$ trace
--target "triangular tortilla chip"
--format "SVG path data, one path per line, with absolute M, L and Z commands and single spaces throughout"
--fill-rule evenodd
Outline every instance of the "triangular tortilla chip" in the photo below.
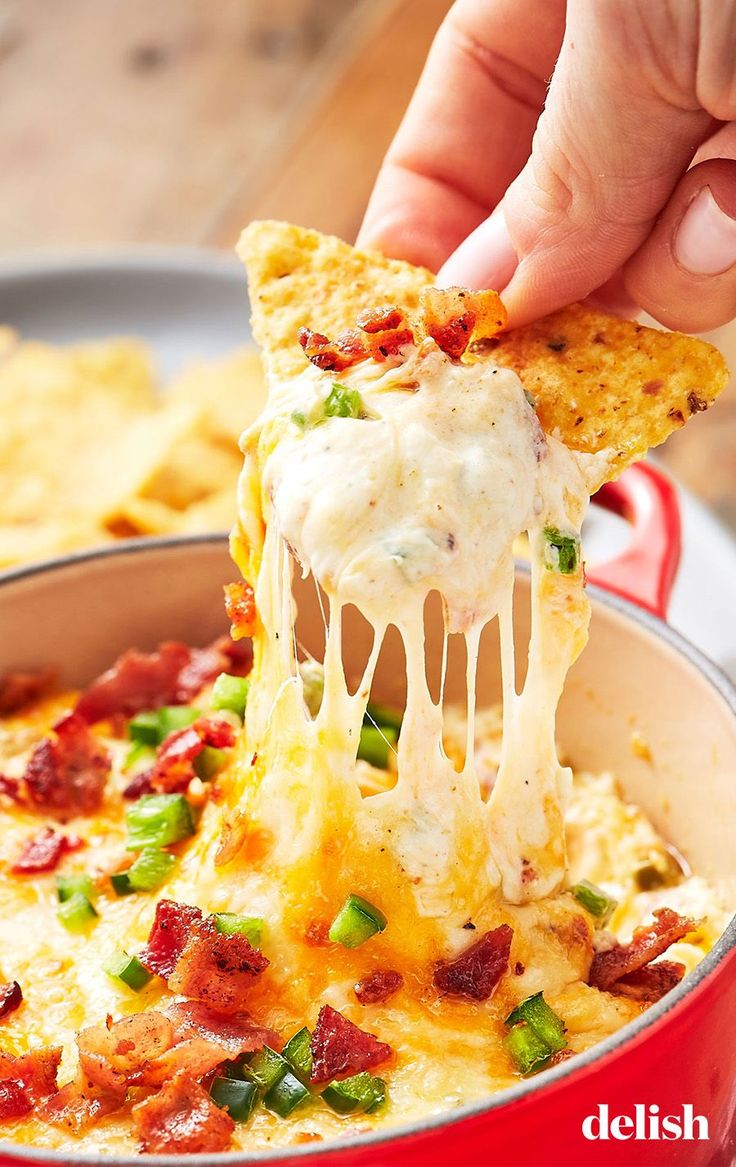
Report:
M 558 435 L 570 448 L 593 453 L 610 448 L 614 456 L 607 476 L 613 476 L 713 402 L 727 382 L 728 372 L 721 354 L 710 344 L 688 336 L 656 330 L 576 304 L 532 324 L 497 337 L 488 345 L 493 362 L 514 369 L 535 399 L 543 428 Z M 411 313 L 416 311 L 421 289 L 433 282 L 431 272 L 371 251 L 360 251 L 338 239 L 288 224 L 268 221 L 252 223 L 242 234 L 238 251 L 248 271 L 254 336 L 261 346 L 268 371 L 277 378 L 298 374 L 307 363 L 296 338 L 299 328 L 306 325 L 333 338 L 341 331 L 354 325 L 359 311 L 381 304 L 394 304 Z

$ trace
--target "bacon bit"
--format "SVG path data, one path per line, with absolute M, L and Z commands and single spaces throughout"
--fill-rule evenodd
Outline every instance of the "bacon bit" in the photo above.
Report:
M 228 1149 L 235 1124 L 227 1111 L 217 1106 L 199 1084 L 185 1072 L 179 1072 L 159 1092 L 133 1108 L 133 1116 L 143 1151 L 151 1153 L 213 1153 Z
M 611 990 L 613 985 L 629 975 L 642 969 L 673 944 L 681 939 L 696 927 L 696 921 L 680 916 L 668 907 L 654 911 L 654 922 L 637 928 L 630 943 L 626 945 L 617 944 L 609 950 L 596 953 L 591 964 L 589 984 L 604 991 Z
M 129 1085 L 137 1083 L 142 1070 L 169 1050 L 174 1043 L 174 1027 L 171 1021 L 160 1012 L 150 1011 L 134 1014 L 108 1026 L 102 1025 L 85 1028 L 77 1036 L 80 1070 L 86 1081 L 105 1094 L 120 1096 L 121 1102 Z
M 56 1091 L 56 1077 L 62 1051 L 60 1047 L 52 1047 L 19 1056 L 0 1052 L 0 1121 L 7 1121 L 27 1115 L 38 1102 Z
M 513 929 L 505 924 L 486 933 L 455 959 L 439 961 L 436 965 L 432 982 L 441 992 L 462 996 L 479 1001 L 489 999 L 508 968 Z
M 507 313 L 497 293 L 492 291 L 473 292 L 460 288 L 449 288 L 443 289 L 430 287 L 422 290 L 421 297 L 422 320 L 423 329 L 452 360 L 459 360 L 472 340 L 488 340 L 504 329 L 507 322 Z
M 33 836 L 25 840 L 18 857 L 9 870 L 14 874 L 36 874 L 54 870 L 64 855 L 80 849 L 85 845 L 85 841 L 75 835 L 66 836 L 58 833 L 51 827 L 44 827 Z
M 17 1010 L 23 1002 L 23 994 L 20 984 L 16 981 L 12 981 L 0 985 L 0 1020 L 8 1016 Z
M 307 328 L 301 328 L 297 338 L 309 361 L 324 371 L 341 372 L 364 359 L 368 354 L 365 342 L 357 330 L 346 330 L 333 342 L 324 335 Z
M 118 1096 L 108 1096 L 99 1092 L 82 1080 L 76 1079 L 67 1084 L 43 1103 L 39 1110 L 39 1117 L 50 1124 L 62 1127 L 77 1138 L 104 1116 L 117 1110 L 122 1105 L 122 1099 Z
M 205 648 L 196 648 L 191 651 L 190 662 L 178 673 L 175 703 L 190 703 L 203 687 L 213 682 L 220 673 L 224 672 L 238 676 L 247 676 L 252 669 L 253 657 L 252 644 L 250 640 L 235 641 L 228 635 L 219 638 Z
M 0 715 L 5 716 L 15 713 L 34 702 L 47 695 L 54 686 L 58 676 L 53 668 L 34 673 L 24 672 L 11 672 L 4 675 L 0 681 Z
M 201 1001 L 219 1013 L 237 1012 L 253 982 L 269 964 L 268 959 L 241 934 L 223 934 L 218 931 L 212 918 L 208 917 L 195 925 L 169 979 L 169 988 L 185 996 Z
M 138 954 L 138 958 L 148 970 L 167 980 L 171 975 L 192 931 L 203 919 L 203 915 L 199 908 L 167 899 L 163 899 L 158 902 L 153 925 L 145 948 Z
M 379 333 L 388 330 L 395 330 L 401 327 L 405 327 L 407 322 L 405 314 L 396 306 L 386 305 L 365 310 L 358 314 L 356 322 L 360 329 L 369 334 Z
M 90 814 L 99 807 L 111 765 L 110 755 L 88 728 L 86 721 L 76 713 L 70 713 L 53 726 L 53 737 L 46 738 L 34 748 L 20 784 L 21 798 L 34 808 L 43 809 L 61 819 L 78 814 Z
M 562 1050 L 555 1051 L 550 1058 L 547 1064 L 548 1068 L 559 1064 L 574 1056 L 575 1051 L 568 1047 Z
M 651 1004 L 659 1000 L 681 981 L 686 971 L 685 965 L 679 962 L 663 960 L 648 965 L 625 976 L 613 984 L 610 991 L 615 994 L 624 996 L 634 1000 Z
M 400 990 L 404 982 L 404 978 L 400 972 L 390 969 L 376 969 L 356 983 L 354 987 L 355 994 L 360 1004 L 365 1006 L 384 1002 Z
M 77 702 L 76 712 L 90 724 L 119 713 L 129 717 L 139 712 L 174 703 L 179 674 L 189 664 L 191 656 L 190 649 L 181 642 L 168 641 L 162 643 L 154 653 L 144 653 L 131 649 L 122 654 L 111 667 L 90 684 Z
M 26 1115 L 33 1109 L 33 1102 L 20 1082 L 11 1079 L 7 1080 L 0 1080 L 0 1122 L 11 1121 Z
M 0 774 L 0 795 L 10 799 L 15 802 L 20 801 L 21 796 L 20 783 L 19 779 Z
M 197 1037 L 217 1043 L 227 1058 L 235 1058 L 243 1054 L 253 1052 L 267 1045 L 279 1051 L 283 1043 L 275 1031 L 258 1025 L 247 1013 L 238 1012 L 224 1016 L 210 1010 L 199 1000 L 172 1003 L 166 1010 L 166 1014 L 172 1021 L 178 1042 Z
M 133 649 L 122 654 L 110 669 L 93 681 L 79 699 L 75 711 L 89 723 L 122 715 L 129 718 L 139 712 L 171 704 L 189 703 L 204 685 L 212 682 L 220 672 L 225 671 L 238 675 L 247 675 L 252 666 L 252 645 L 236 644 L 226 635 L 204 648 L 191 649 L 181 642 L 165 641 L 153 653 L 142 653 Z
M 389 1045 L 380 1041 L 372 1034 L 365 1032 L 329 1005 L 324 1005 L 320 1010 L 311 1039 L 310 1046 L 313 1062 L 311 1082 L 323 1082 L 364 1071 L 384 1062 L 394 1054 Z
M 414 334 L 403 313 L 397 307 L 386 306 L 362 312 L 357 319 L 358 329 L 348 329 L 339 334 L 334 341 L 323 335 L 306 328 L 300 330 L 299 341 L 308 359 L 317 367 L 325 371 L 338 373 L 370 357 L 380 363 L 399 352 L 402 347 L 415 342 Z
M 250 637 L 254 634 L 257 615 L 253 587 L 246 581 L 238 581 L 224 586 L 225 602 L 226 613 L 231 622 L 231 635 L 234 640 L 238 641 L 246 637 Z
M 136 800 L 144 795 L 149 794 L 153 792 L 153 787 L 151 783 L 151 769 L 142 771 L 133 778 L 122 790 L 122 797 L 127 800 Z
M 305 943 L 310 947 L 330 947 L 332 943 L 329 938 L 330 921 L 314 920 L 307 925 L 304 936 Z
M 134 797 L 131 786 L 144 793 L 151 791 L 166 793 L 185 790 L 196 775 L 192 762 L 207 746 L 219 749 L 230 748 L 235 745 L 236 735 L 231 723 L 221 718 L 199 717 L 190 725 L 172 732 L 157 749 L 155 765 L 151 769 L 136 777 L 124 791 L 124 797 Z

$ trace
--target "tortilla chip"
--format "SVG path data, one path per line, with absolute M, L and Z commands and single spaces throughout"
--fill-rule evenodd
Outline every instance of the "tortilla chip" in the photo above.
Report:
M 160 502 L 173 509 L 181 511 L 202 500 L 215 491 L 226 486 L 235 494 L 237 482 L 242 463 L 235 444 L 230 448 L 219 445 L 201 434 L 198 422 L 196 429 L 182 435 L 170 448 L 166 456 L 161 457 L 154 473 L 140 492 L 142 498 Z M 170 408 L 186 408 L 181 405 Z
M 728 372 L 720 352 L 702 340 L 649 328 L 576 304 L 553 314 L 536 323 L 498 336 L 471 359 L 487 359 L 515 370 L 535 400 L 543 428 L 561 438 L 570 448 L 591 453 L 612 450 L 611 464 L 604 472 L 610 478 L 714 401 L 727 382 Z M 433 281 L 429 271 L 367 251 L 360 251 L 339 240 L 288 224 L 256 221 L 243 232 L 238 249 L 247 269 L 251 294 L 253 333 L 263 348 L 267 369 L 277 377 L 287 377 L 303 371 L 306 361 L 297 340 L 298 329 L 305 325 L 332 337 L 353 325 L 360 310 L 382 304 L 394 304 L 410 313 L 416 310 L 421 289 Z
M 237 451 L 240 435 L 255 420 L 266 402 L 266 390 L 261 359 L 257 351 L 251 347 L 235 353 L 223 359 L 196 365 L 186 370 L 166 391 L 167 401 L 182 401 L 202 409 L 200 433 Z

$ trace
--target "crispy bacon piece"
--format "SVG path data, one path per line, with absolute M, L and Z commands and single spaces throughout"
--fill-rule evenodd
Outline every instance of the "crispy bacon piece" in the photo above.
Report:
M 394 1053 L 389 1045 L 378 1040 L 373 1034 L 365 1032 L 329 1005 L 324 1005 L 320 1010 L 311 1038 L 310 1046 L 313 1062 L 311 1080 L 317 1084 L 371 1069 L 389 1059 Z
M 175 703 L 190 703 L 204 686 L 213 682 L 220 673 L 226 672 L 231 675 L 246 676 L 251 672 L 253 660 L 252 645 L 250 639 L 235 641 L 229 635 L 220 637 L 207 647 L 192 649 L 189 661 L 178 674 L 176 685 Z
M 39 1109 L 39 1116 L 46 1122 L 63 1128 L 76 1137 L 82 1134 L 104 1116 L 120 1108 L 123 1101 L 119 1095 L 108 1095 L 101 1092 L 79 1077 L 68 1083 L 42 1103 Z
M 203 915 L 199 908 L 167 899 L 163 899 L 158 902 L 153 923 L 146 947 L 137 956 L 147 969 L 166 980 L 170 977 L 184 949 L 190 934 L 197 924 L 203 920 Z
M 460 360 L 472 339 L 479 340 L 489 339 L 505 328 L 507 321 L 507 313 L 497 293 L 492 291 L 475 292 L 460 288 L 441 288 L 429 287 L 421 290 L 422 326 L 425 331 L 451 359 Z
M 156 1094 L 133 1108 L 133 1116 L 143 1152 L 179 1154 L 186 1153 L 212 1153 L 226 1150 L 230 1145 L 234 1123 L 227 1111 L 217 1106 L 199 1084 L 184 1071 L 178 1073 Z
M 176 992 L 202 1002 L 215 1011 L 222 1013 L 232 1013 L 241 1010 L 244 997 L 255 980 L 269 964 L 268 959 L 241 934 L 224 935 L 218 931 L 212 918 L 209 917 L 195 924 L 173 971 L 168 978 L 169 987 Z
M 625 976 L 613 984 L 610 991 L 615 994 L 625 996 L 631 999 L 649 1004 L 656 1003 L 682 980 L 686 970 L 685 965 L 679 962 L 663 960 L 648 965 Z
M 20 984 L 16 981 L 9 982 L 0 984 L 0 1021 L 17 1010 L 23 1002 L 23 994 Z
M 91 724 L 119 713 L 129 717 L 139 712 L 175 703 L 179 674 L 189 664 L 191 657 L 190 649 L 182 643 L 166 640 L 152 653 L 144 653 L 131 649 L 122 654 L 111 667 L 90 684 L 77 702 L 76 713 Z
M 63 856 L 84 846 L 84 841 L 77 836 L 60 834 L 50 827 L 44 827 L 34 835 L 25 840 L 17 859 L 10 869 L 13 874 L 37 874 L 54 870 Z
M 283 1042 L 275 1031 L 258 1025 L 247 1013 L 233 1013 L 226 1016 L 212 1012 L 201 1001 L 186 1001 L 172 1003 L 165 1012 L 173 1023 L 177 1039 L 181 1041 L 198 1037 L 218 1044 L 228 1058 L 235 1058 L 243 1054 L 253 1052 L 267 1045 L 279 1051 Z
M 17 711 L 47 695 L 56 682 L 56 673 L 54 669 L 49 668 L 42 671 L 34 672 L 11 672 L 4 675 L 0 680 L 0 716 L 6 716 Z
M 369 334 L 374 334 L 389 330 L 395 330 L 401 327 L 405 327 L 407 322 L 404 314 L 398 307 L 390 305 L 384 305 L 362 311 L 356 318 L 356 323 L 361 330 Z
M 137 1084 L 137 1079 L 143 1069 L 169 1050 L 174 1043 L 174 1025 L 164 1014 L 155 1010 L 134 1014 L 108 1026 L 94 1026 L 83 1029 L 77 1036 L 80 1071 L 89 1083 L 106 1094 L 124 1096 L 129 1084 Z
M 354 985 L 354 992 L 359 1002 L 365 1006 L 386 1001 L 398 991 L 403 985 L 404 979 L 401 973 L 395 970 L 387 969 L 376 969 Z
M 0 1080 L 0 1122 L 11 1121 L 29 1114 L 33 1107 L 33 1102 L 29 1095 L 20 1082 L 10 1079 L 8 1080 Z
M 252 636 L 255 630 L 256 613 L 255 598 L 252 586 L 246 581 L 241 580 L 224 586 L 225 602 L 226 613 L 231 622 L 231 635 L 235 641 Z
M 228 636 L 222 636 L 206 647 L 192 649 L 180 642 L 164 641 L 153 653 L 143 653 L 133 649 L 123 653 L 109 669 L 92 682 L 78 700 L 75 711 L 90 724 L 119 714 L 128 717 L 140 712 L 172 704 L 189 703 L 204 686 L 212 682 L 220 672 L 225 671 L 235 675 L 248 675 L 252 666 L 252 646 L 248 643 L 236 643 Z
M 54 725 L 52 735 L 38 744 L 32 753 L 20 784 L 22 800 L 36 809 L 42 809 L 62 820 L 77 814 L 90 814 L 100 806 L 106 781 L 111 767 L 110 755 L 97 738 L 91 733 L 85 720 L 75 712 L 64 717 Z
M 357 330 L 346 330 L 333 341 L 324 335 L 305 327 L 299 330 L 298 339 L 309 361 L 322 370 L 333 372 L 341 372 L 369 356 L 366 342 Z
M 61 1055 L 61 1048 L 52 1047 L 18 1056 L 0 1052 L 0 1121 L 10 1121 L 30 1113 L 34 1106 L 56 1091 L 56 1077 Z
M 370 357 L 380 363 L 399 352 L 402 347 L 414 343 L 414 334 L 403 313 L 395 306 L 383 306 L 362 312 L 357 319 L 358 328 L 345 330 L 332 341 L 327 337 L 308 328 L 301 328 L 299 335 L 299 341 L 308 359 L 320 369 L 338 373 Z
M 189 726 L 172 732 L 158 748 L 155 764 L 151 769 L 136 777 L 124 792 L 126 797 L 133 797 L 131 789 L 134 785 L 143 793 L 151 791 L 166 793 L 184 790 L 195 776 L 193 761 L 207 746 L 219 749 L 230 748 L 235 744 L 236 735 L 231 723 L 221 718 L 199 717 Z
M 596 953 L 591 964 L 589 983 L 604 991 L 611 990 L 613 985 L 630 974 L 642 969 L 696 927 L 695 921 L 681 916 L 668 907 L 654 911 L 654 921 L 636 929 L 630 943 L 626 945 L 617 944 L 609 950 Z
M 454 959 L 439 961 L 436 965 L 432 982 L 441 992 L 465 997 L 482 1002 L 490 997 L 507 971 L 513 931 L 509 925 L 503 925 L 486 933 Z

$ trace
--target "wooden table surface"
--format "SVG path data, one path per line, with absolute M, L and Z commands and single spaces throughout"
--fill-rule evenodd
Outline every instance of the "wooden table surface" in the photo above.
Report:
M 449 0 L 0 0 L 0 255 L 19 249 L 127 243 L 200 244 L 231 248 L 244 222 L 259 216 L 286 218 L 351 238 L 355 235 L 377 168 L 401 116 L 434 33 L 450 5 Z M 669 442 L 663 459 L 736 529 L 736 390 L 732 389 L 711 414 L 697 419 Z M 736 368 L 736 340 L 725 338 Z

